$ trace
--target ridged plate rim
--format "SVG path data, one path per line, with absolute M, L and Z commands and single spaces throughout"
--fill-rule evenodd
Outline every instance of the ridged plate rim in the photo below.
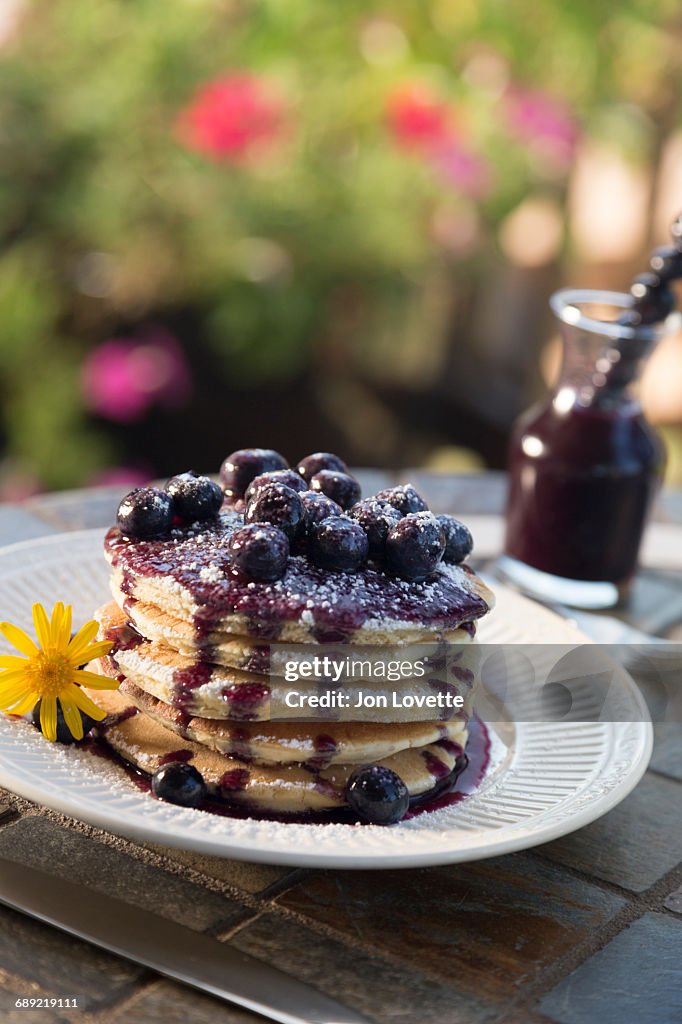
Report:
M 112 766 L 85 752 L 49 745 L 29 724 L 0 717 L 0 786 L 58 812 L 128 838 L 216 856 L 294 866 L 367 869 L 413 867 L 471 861 L 518 851 L 556 839 L 592 822 L 616 806 L 635 787 L 650 761 L 654 733 L 637 686 L 628 678 L 626 691 L 638 721 L 585 723 L 520 723 L 508 752 L 498 740 L 494 764 L 479 791 L 460 803 L 390 828 L 267 822 L 214 816 L 152 800 Z M 30 602 L 38 600 L 48 604 L 60 599 L 73 603 L 77 621 L 84 621 L 108 596 L 108 569 L 102 555 L 102 529 L 53 535 L 0 548 L 0 617 L 30 627 Z M 480 632 L 487 642 L 585 643 L 590 641 L 571 624 L 534 602 L 498 585 L 498 606 Z

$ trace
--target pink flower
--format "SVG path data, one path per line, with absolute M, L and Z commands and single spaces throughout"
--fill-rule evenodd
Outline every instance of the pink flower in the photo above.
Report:
M 285 112 L 283 100 L 272 93 L 264 80 L 252 74 L 241 71 L 214 79 L 200 87 L 189 104 L 181 113 L 175 129 L 180 142 L 188 148 L 213 160 L 240 163 L 254 156 L 263 146 L 281 136 L 284 128 Z
M 148 484 L 153 477 L 153 472 L 136 466 L 112 466 L 98 472 L 92 476 L 88 482 L 89 486 L 117 486 L 130 488 Z
M 489 193 L 491 185 L 491 177 L 489 165 L 482 157 L 466 147 L 456 139 L 451 139 L 433 156 L 434 164 L 446 180 L 450 182 L 459 191 L 466 195 L 476 199 L 484 198 Z
M 424 151 L 429 151 L 446 140 L 450 131 L 451 113 L 447 105 L 433 94 L 425 85 L 418 83 L 407 83 L 397 88 L 388 99 L 387 108 L 387 119 L 390 130 L 398 143 L 408 148 Z
M 118 422 L 126 423 L 139 419 L 153 404 L 171 408 L 180 406 L 187 400 L 191 392 L 190 372 L 183 352 L 175 338 L 162 328 L 148 332 L 142 339 L 115 338 L 101 344 L 86 357 L 82 368 L 81 385 L 86 406 L 102 417 Z
M 504 105 L 509 127 L 520 141 L 528 143 L 538 142 L 547 149 L 548 153 L 560 162 L 568 164 L 571 160 L 580 134 L 577 123 L 564 102 L 537 91 L 525 89 L 518 86 L 509 86 L 504 98 Z

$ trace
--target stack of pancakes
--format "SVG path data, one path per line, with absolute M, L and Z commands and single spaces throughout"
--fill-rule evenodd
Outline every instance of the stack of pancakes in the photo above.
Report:
M 197 767 L 211 795 L 264 817 L 339 811 L 346 806 L 345 789 L 353 770 L 369 763 L 385 764 L 402 777 L 412 798 L 427 796 L 462 765 L 474 678 L 465 658 L 475 632 L 475 622 L 492 605 L 492 594 L 466 565 L 442 565 L 427 582 L 409 582 L 391 577 L 370 565 L 351 575 L 318 569 L 301 556 L 291 556 L 283 579 L 270 583 L 241 580 L 230 570 L 226 547 L 230 534 L 244 522 L 240 515 L 224 510 L 214 521 L 175 528 L 161 540 L 134 540 L 114 528 L 107 535 L 105 551 L 111 566 L 113 602 L 99 610 L 100 636 L 113 641 L 112 653 L 96 662 L 96 671 L 120 679 L 120 690 L 90 693 L 108 714 L 96 731 L 123 759 L 150 776 L 164 764 L 181 760 Z M 420 643 L 439 644 L 451 654 L 434 674 L 382 687 L 387 692 L 401 688 L 412 694 L 447 691 L 464 695 L 464 709 L 436 711 L 416 706 L 396 711 L 353 705 L 358 691 L 383 691 L 377 680 L 341 680 L 340 691 L 351 694 L 350 707 L 325 712 L 325 719 L 300 710 L 285 711 L 287 690 L 305 691 L 306 683 L 289 683 L 270 672 L 270 644 L 302 644 L 310 652 L 369 644 L 378 654 L 409 648 L 413 657 Z

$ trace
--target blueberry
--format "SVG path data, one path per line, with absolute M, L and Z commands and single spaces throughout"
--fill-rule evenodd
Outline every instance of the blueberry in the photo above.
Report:
M 309 491 L 305 491 L 301 493 L 301 499 L 304 509 L 306 530 L 310 531 L 314 525 L 325 519 L 332 517 L 339 517 L 342 513 L 341 507 L 321 492 Z
M 409 807 L 409 792 L 403 779 L 391 769 L 378 763 L 356 769 L 352 774 L 346 788 L 346 801 L 363 822 L 384 825 L 394 824 L 403 818 Z
M 153 774 L 151 786 L 153 794 L 158 798 L 167 802 L 186 807 L 198 807 L 207 797 L 207 787 L 201 774 L 194 766 L 187 763 L 177 761 L 165 764 Z
M 247 503 L 253 498 L 262 487 L 272 483 L 283 484 L 295 491 L 301 492 L 306 490 L 306 483 L 293 469 L 285 469 L 258 474 L 249 485 L 244 496 Z
M 288 464 L 284 457 L 274 450 L 255 448 L 238 450 L 227 456 L 223 462 L 220 471 L 220 478 L 226 495 L 230 500 L 243 499 L 246 490 L 251 481 L 257 476 L 263 473 L 288 468 Z
M 356 479 L 347 473 L 334 470 L 321 470 L 310 477 L 310 490 L 323 493 L 334 501 L 344 509 L 348 508 L 354 504 L 360 499 L 361 493 L 360 485 Z
M 461 522 L 451 515 L 437 515 L 437 520 L 441 527 L 445 538 L 445 550 L 443 556 L 443 560 L 450 563 L 460 563 L 470 554 L 473 548 L 473 538 L 468 528 Z
M 352 572 L 358 569 L 366 559 L 368 554 L 368 543 L 367 536 L 360 525 L 341 516 L 336 516 L 325 519 L 314 526 L 311 533 L 309 547 L 311 561 L 317 566 L 327 570 L 343 572 Z
M 300 461 L 296 467 L 297 472 L 303 477 L 305 481 L 309 482 L 314 475 L 323 470 L 330 470 L 343 473 L 348 475 L 348 467 L 343 460 L 333 453 L 325 452 L 316 452 L 306 457 Z
M 427 504 L 410 483 L 379 491 L 375 496 L 375 498 L 386 501 L 395 508 L 403 515 L 429 510 Z
M 682 249 L 672 246 L 666 246 L 655 249 L 649 260 L 651 269 L 663 283 L 665 282 L 682 278 Z
M 387 501 L 376 498 L 367 498 L 354 505 L 349 512 L 349 516 L 359 523 L 367 534 L 370 554 L 374 556 L 380 556 L 384 551 L 388 532 L 399 522 L 402 517 L 401 513 Z
M 223 500 L 223 492 L 221 487 L 207 476 L 201 476 L 191 471 L 171 477 L 164 487 L 173 499 L 174 513 L 185 522 L 192 522 L 212 517 L 220 510 Z
M 304 525 L 304 509 L 300 496 L 297 492 L 285 485 L 273 483 L 261 487 L 247 505 L 243 520 L 248 524 L 259 523 L 269 523 L 276 526 L 286 534 L 289 540 L 293 540 L 302 529 Z
M 174 512 L 173 498 L 165 491 L 150 487 L 138 487 L 127 494 L 118 507 L 116 521 L 121 532 L 138 539 L 148 539 L 162 536 L 171 529 Z
M 675 299 L 672 292 L 656 273 L 646 272 L 634 278 L 630 291 L 633 298 L 633 310 L 639 314 L 642 324 L 651 324 L 664 320 L 672 311 L 675 305 Z
M 58 700 L 57 707 L 57 730 L 56 739 L 58 743 L 65 745 L 70 745 L 75 743 L 76 741 L 66 724 L 61 706 Z M 87 735 L 96 723 L 96 721 L 83 712 L 80 712 L 83 728 L 83 736 Z M 32 723 L 40 731 L 40 715 L 41 701 L 39 700 L 32 710 Z
M 671 234 L 675 247 L 682 251 L 682 213 L 680 213 L 671 225 Z
M 250 524 L 235 530 L 230 537 L 227 548 L 231 566 L 239 570 L 252 580 L 268 582 L 280 579 L 286 571 L 289 554 L 289 543 L 286 534 L 275 526 L 268 524 Z
M 407 514 L 390 530 L 386 542 L 386 562 L 389 569 L 397 575 L 408 580 L 420 581 L 426 578 L 435 570 L 442 559 L 445 548 L 445 539 L 442 528 L 435 516 L 428 512 L 420 512 Z

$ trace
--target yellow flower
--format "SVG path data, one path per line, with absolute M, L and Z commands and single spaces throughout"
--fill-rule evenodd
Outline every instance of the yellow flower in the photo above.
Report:
M 109 641 L 90 642 L 97 636 L 98 622 L 90 620 L 71 638 L 72 607 L 59 602 L 54 606 L 50 621 L 44 607 L 38 603 L 33 605 L 33 620 L 38 641 L 38 646 L 24 630 L 8 622 L 0 622 L 0 633 L 26 657 L 0 654 L 0 710 L 12 715 L 25 715 L 40 701 L 40 724 L 43 736 L 55 743 L 57 735 L 57 698 L 60 703 L 67 728 L 76 740 L 84 738 L 81 711 L 99 722 L 106 714 L 80 689 L 83 684 L 93 689 L 118 689 L 118 682 L 77 667 L 110 652 L 112 645 Z

